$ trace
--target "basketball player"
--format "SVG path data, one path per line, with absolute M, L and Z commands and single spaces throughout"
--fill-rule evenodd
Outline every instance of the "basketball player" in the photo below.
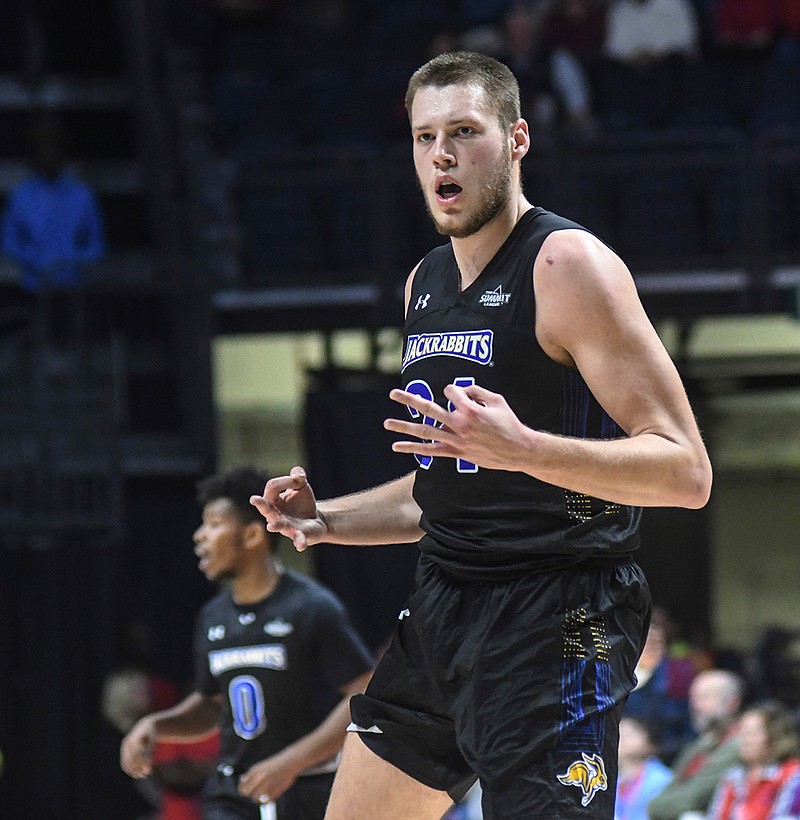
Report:
M 406 94 L 416 172 L 430 215 L 449 242 L 427 254 L 408 278 L 402 389 L 390 395 L 410 412 L 411 420 L 388 419 L 384 426 L 402 437 L 392 448 L 418 457 L 416 472 L 368 491 L 317 503 L 301 467 L 270 481 L 253 501 L 274 531 L 287 535 L 300 550 L 319 542 L 366 545 L 421 540 L 417 584 L 365 694 L 351 699 L 352 725 L 326 816 L 330 820 L 424 820 L 438 818 L 479 777 L 486 819 L 613 818 L 619 712 L 630 689 L 652 606 L 645 578 L 634 561 L 641 506 L 703 507 L 710 494 L 711 466 L 679 376 L 641 306 L 631 275 L 615 253 L 580 226 L 530 204 L 521 190 L 520 163 L 530 146 L 528 125 L 520 116 L 517 81 L 505 66 L 483 55 L 457 53 L 438 56 L 413 74 Z
M 152 714 L 139 721 L 121 743 L 121 766 L 130 775 L 139 779 L 150 773 L 155 740 L 195 738 L 220 728 L 220 756 L 217 772 L 208 785 L 203 800 L 203 820 L 260 820 L 259 804 L 272 804 L 280 820 L 322 820 L 349 717 L 348 702 L 351 694 L 364 691 L 372 664 L 367 650 L 354 631 L 340 602 L 326 589 L 304 575 L 282 568 L 274 553 L 276 538 L 265 531 L 263 520 L 248 501 L 254 489 L 263 487 L 269 476 L 247 467 L 205 478 L 199 485 L 198 497 L 203 509 L 203 521 L 193 536 L 201 570 L 209 580 L 221 582 L 225 588 L 201 609 L 195 636 L 196 690 L 174 708 Z

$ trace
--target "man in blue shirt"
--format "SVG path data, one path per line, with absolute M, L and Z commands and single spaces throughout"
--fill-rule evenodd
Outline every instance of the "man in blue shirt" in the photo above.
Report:
M 3 253 L 21 268 L 20 286 L 29 293 L 76 288 L 85 281 L 87 267 L 101 259 L 106 251 L 102 216 L 95 195 L 89 186 L 66 170 L 64 162 L 65 136 L 61 127 L 53 120 L 43 120 L 34 127 L 32 135 L 34 173 L 11 191 L 3 216 L 0 232 Z

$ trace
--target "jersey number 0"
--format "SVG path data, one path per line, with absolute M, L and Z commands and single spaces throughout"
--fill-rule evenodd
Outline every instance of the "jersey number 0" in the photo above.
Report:
M 241 675 L 232 679 L 228 688 L 229 699 L 232 711 L 234 732 L 239 736 L 247 740 L 253 739 L 262 733 L 266 727 L 266 721 L 263 689 L 259 681 L 250 675 Z

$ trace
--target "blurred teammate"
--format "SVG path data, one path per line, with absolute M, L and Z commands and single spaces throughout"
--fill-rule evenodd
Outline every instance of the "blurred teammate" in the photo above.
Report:
M 201 570 L 209 580 L 221 582 L 225 588 L 201 609 L 195 636 L 196 690 L 175 707 L 149 715 L 138 722 L 121 743 L 121 767 L 133 777 L 145 777 L 151 770 L 154 741 L 164 739 L 196 738 L 220 729 L 220 754 L 217 772 L 206 788 L 203 803 L 204 820 L 259 820 L 259 804 L 275 803 L 279 820 L 320 820 L 323 816 L 349 717 L 348 700 L 353 693 L 362 692 L 369 678 L 371 662 L 367 649 L 355 633 L 340 602 L 329 591 L 307 577 L 282 567 L 274 554 L 276 538 L 265 531 L 262 519 L 248 501 L 255 487 L 263 486 L 269 476 L 245 467 L 207 478 L 200 483 L 198 498 L 203 507 L 203 522 L 193 537 Z
M 393 449 L 417 456 L 417 472 L 362 493 L 317 503 L 301 467 L 269 482 L 253 502 L 266 517 L 268 529 L 290 537 L 298 550 L 323 541 L 342 544 L 420 543 L 417 583 L 365 695 L 351 700 L 352 725 L 326 817 L 330 819 L 437 820 L 480 777 L 484 817 L 491 819 L 613 817 L 619 711 L 630 690 L 651 607 L 646 581 L 631 556 L 637 547 L 640 505 L 702 507 L 710 496 L 710 464 L 679 376 L 642 308 L 629 270 L 609 248 L 578 225 L 530 204 L 522 193 L 520 164 L 530 145 L 528 125 L 520 116 L 518 84 L 507 67 L 481 54 L 459 53 L 439 55 L 413 74 L 407 93 L 416 174 L 432 219 L 449 241 L 426 256 L 408 278 L 402 389 L 391 394 L 413 420 L 388 419 L 385 427 L 404 436 Z

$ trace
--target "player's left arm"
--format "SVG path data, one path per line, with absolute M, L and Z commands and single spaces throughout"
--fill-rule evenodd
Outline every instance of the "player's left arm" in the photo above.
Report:
M 239 779 L 239 793 L 257 801 L 261 795 L 268 795 L 273 801 L 291 787 L 302 771 L 331 759 L 341 750 L 350 720 L 349 702 L 351 696 L 364 691 L 372 674 L 371 669 L 341 687 L 340 692 L 343 696 L 336 706 L 316 728 L 276 754 L 254 765 Z
M 644 310 L 628 268 L 612 250 L 585 231 L 569 230 L 550 234 L 536 260 L 533 279 L 537 306 L 537 337 L 546 353 L 563 364 L 576 367 L 601 405 L 628 437 L 609 441 L 570 439 L 534 433 L 529 463 L 540 479 L 612 501 L 645 506 L 701 507 L 708 501 L 712 479 L 711 464 L 680 376 Z

